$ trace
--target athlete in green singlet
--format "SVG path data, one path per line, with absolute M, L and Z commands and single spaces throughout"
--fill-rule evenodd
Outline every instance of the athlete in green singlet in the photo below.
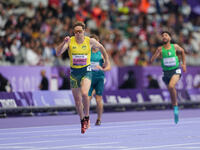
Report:
M 104 80 L 105 76 L 104 75 L 104 71 L 106 71 L 110 70 L 110 64 L 109 66 L 108 64 L 106 68 L 103 64 L 104 63 L 104 59 L 101 52 L 98 48 L 92 48 L 91 57 L 91 62 L 92 76 L 92 80 L 90 89 L 88 94 L 91 100 L 93 95 L 95 95 L 95 97 L 97 105 L 97 119 L 95 125 L 101 125 L 101 118 L 103 111 L 102 94 L 103 94 L 104 86 Z M 98 37 L 96 35 L 92 35 L 89 37 L 96 39 L 98 41 L 99 41 Z
M 158 48 L 155 53 L 152 57 L 151 60 L 151 64 L 157 57 L 161 57 L 161 65 L 164 73 L 163 80 L 167 86 L 170 93 L 170 95 L 174 111 L 174 120 L 176 124 L 177 124 L 179 120 L 178 113 L 179 113 L 178 108 L 177 96 L 175 86 L 179 80 L 181 76 L 181 69 L 178 67 L 180 66 L 179 59 L 178 55 L 180 54 L 182 62 L 181 67 L 182 65 L 183 72 L 186 72 L 186 68 L 185 55 L 184 49 L 182 48 L 177 44 L 171 44 L 171 35 L 168 31 L 164 31 L 161 33 L 163 44 L 163 46 L 158 47 Z

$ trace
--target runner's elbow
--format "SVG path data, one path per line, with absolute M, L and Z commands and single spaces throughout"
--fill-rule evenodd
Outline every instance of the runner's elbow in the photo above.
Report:
M 56 50 L 56 56 L 60 56 L 61 55 L 61 51 L 60 50 Z

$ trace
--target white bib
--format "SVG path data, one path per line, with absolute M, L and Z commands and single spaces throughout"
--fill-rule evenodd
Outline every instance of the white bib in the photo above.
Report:
M 98 71 L 99 69 L 95 67 L 101 64 L 98 63 L 100 62 L 91 62 L 91 67 L 93 71 Z
M 176 69 L 176 73 L 179 74 L 181 74 L 181 69 Z
M 165 58 L 163 59 L 164 65 L 168 67 L 175 66 L 176 66 L 176 58 L 175 57 L 171 57 L 169 58 Z

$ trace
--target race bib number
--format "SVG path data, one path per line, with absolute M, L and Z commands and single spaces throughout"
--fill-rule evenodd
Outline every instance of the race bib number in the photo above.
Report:
M 87 55 L 72 55 L 73 63 L 73 65 L 78 66 L 82 66 L 87 64 Z
M 99 70 L 96 66 L 100 65 L 99 62 L 91 62 L 91 69 L 94 71 L 98 71 Z
M 91 66 L 88 66 L 87 69 L 87 71 L 92 71 Z
M 172 58 L 165 58 L 163 59 L 164 65 L 169 67 L 174 66 L 176 66 L 176 58 L 174 57 L 170 57 Z
M 181 69 L 176 69 L 176 73 L 179 74 L 181 74 Z

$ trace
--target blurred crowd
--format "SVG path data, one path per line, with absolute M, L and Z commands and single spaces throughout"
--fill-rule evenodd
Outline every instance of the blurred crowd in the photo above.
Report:
M 194 8 L 185 0 L 99 0 L 31 0 L 27 1 L 23 0 L 0 0 L 0 65 L 64 65 L 68 66 L 69 62 L 67 50 L 61 57 L 56 57 L 55 48 L 64 38 L 67 35 L 73 35 L 72 24 L 77 20 L 85 22 L 87 27 L 86 31 L 86 35 L 97 34 L 100 38 L 101 43 L 104 45 L 108 52 L 113 66 L 130 66 L 132 65 L 145 66 L 149 65 L 149 60 L 156 48 L 162 44 L 160 34 L 161 30 L 168 30 L 172 33 L 173 42 L 177 43 L 185 49 L 187 55 L 186 60 L 188 65 L 200 65 L 200 6 Z M 153 65 L 157 65 L 161 62 L 157 61 Z M 31 2 L 40 1 L 36 4 Z

